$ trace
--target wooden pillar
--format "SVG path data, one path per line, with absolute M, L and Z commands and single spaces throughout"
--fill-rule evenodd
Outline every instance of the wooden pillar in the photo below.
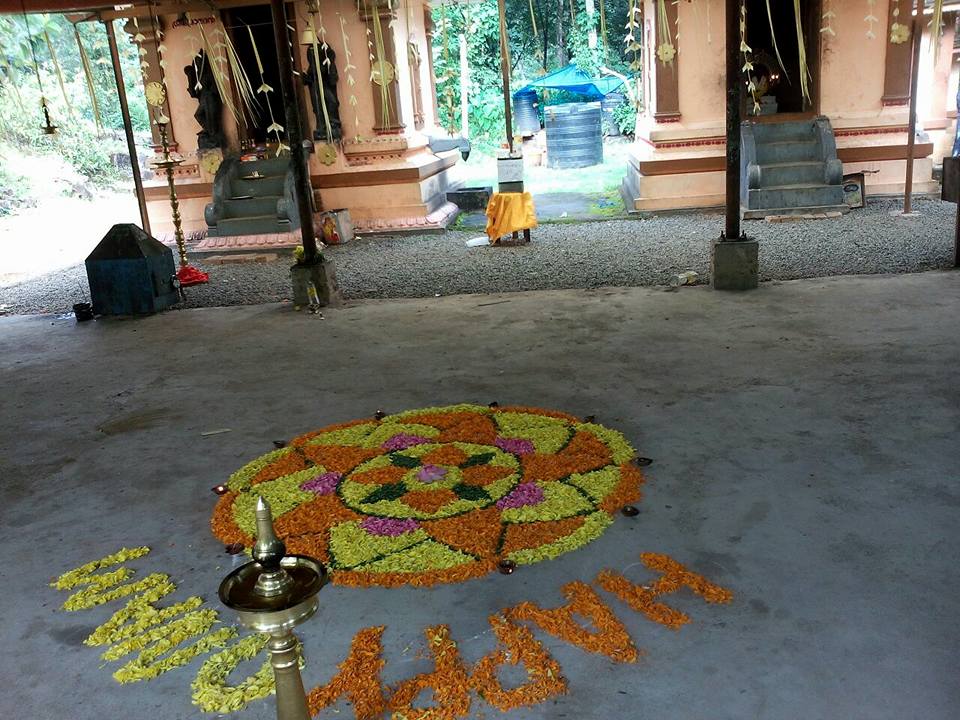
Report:
M 659 23 L 654 22 L 654 42 L 651 55 L 654 65 L 654 71 L 656 75 L 654 118 L 656 122 L 678 122 L 681 117 L 679 99 L 679 76 L 678 67 L 680 60 L 679 53 L 674 56 L 671 63 L 661 62 L 657 54 L 659 47 L 668 40 L 665 36 L 661 37 Z M 665 5 L 667 21 L 672 37 L 677 27 L 678 9 L 678 4 L 667 1 Z M 737 6 L 737 17 L 739 17 L 739 6 Z M 676 47 L 676 39 L 672 42 Z
M 318 251 L 313 223 L 312 200 L 312 190 L 303 143 L 303 136 L 298 98 L 294 81 L 292 56 L 297 47 L 291 48 L 284 0 L 271 0 L 272 19 L 280 74 L 282 95 L 285 113 L 287 140 L 290 148 L 294 185 L 293 189 L 297 200 L 302 243 L 304 250 L 304 264 L 311 265 L 323 260 Z
M 395 40 L 391 22 L 396 19 L 396 11 L 384 0 L 371 0 L 370 4 L 364 4 L 360 14 L 373 38 L 376 34 L 374 17 L 379 19 L 383 48 L 383 57 L 376 57 L 377 47 L 374 41 L 375 60 L 371 61 L 373 80 L 370 84 L 374 108 L 374 131 L 378 134 L 391 134 L 401 132 L 405 127 L 401 119 L 401 108 L 396 68 L 397 66 Z
M 136 147 L 126 94 L 125 87 L 114 28 L 111 20 L 104 20 L 117 90 L 128 150 L 130 156 L 132 172 L 141 219 L 141 227 L 149 236 L 151 233 L 149 218 L 139 165 L 139 160 Z
M 505 17 L 505 0 L 498 0 L 499 29 L 500 39 L 502 83 L 505 109 L 505 127 L 509 151 L 512 156 L 514 150 L 510 90 L 510 63 L 509 40 Z
M 729 241 L 739 240 L 740 234 L 740 204 L 741 104 L 741 83 L 740 31 L 739 27 L 740 13 L 740 2 L 736 0 L 726 0 L 725 16 L 726 94 L 726 210 L 724 238 Z
M 910 40 L 903 43 L 890 43 L 889 30 L 890 26 L 896 21 L 911 28 L 912 37 L 911 9 L 909 5 L 909 0 L 904 0 L 899 3 L 900 14 L 897 18 L 892 14 L 898 6 L 897 0 L 889 0 L 888 17 L 888 30 L 885 42 L 886 46 L 886 53 L 884 75 L 884 89 L 881 102 L 883 106 L 904 106 L 908 104 L 910 96 L 910 89 L 912 46 Z
M 917 117 L 917 103 L 920 55 L 924 22 L 924 0 L 917 0 L 916 14 L 913 20 L 913 52 L 911 69 L 910 92 L 910 103 L 906 165 L 905 188 L 903 213 L 908 215 L 912 210 L 912 193 L 914 162 L 915 141 Z

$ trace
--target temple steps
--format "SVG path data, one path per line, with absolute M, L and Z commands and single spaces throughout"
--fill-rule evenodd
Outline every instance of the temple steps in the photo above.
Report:
M 278 195 L 268 195 L 260 197 L 254 197 L 247 199 L 230 199 L 225 201 L 224 206 L 224 213 L 227 218 L 236 218 L 269 215 L 276 215 L 278 202 L 282 196 Z
M 217 236 L 252 235 L 286 232 L 291 228 L 289 220 L 277 218 L 275 214 L 267 215 L 238 217 L 221 219 L 217 226 Z
M 758 218 L 775 215 L 791 215 L 833 212 L 847 212 L 850 208 L 845 204 L 842 182 L 842 167 L 838 161 L 832 127 L 825 117 L 802 120 L 778 122 L 749 122 L 742 125 L 744 174 L 741 195 L 743 217 Z

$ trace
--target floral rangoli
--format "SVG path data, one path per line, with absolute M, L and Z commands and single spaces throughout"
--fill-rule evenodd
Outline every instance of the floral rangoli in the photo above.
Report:
M 211 518 L 213 531 L 222 541 L 251 547 L 255 530 L 254 507 L 259 494 L 271 503 L 278 535 L 286 541 L 288 552 L 313 556 L 326 564 L 335 583 L 357 586 L 427 585 L 460 581 L 489 573 L 504 559 L 522 565 L 549 559 L 582 546 L 602 534 L 620 508 L 639 499 L 642 474 L 633 463 L 636 453 L 619 432 L 563 413 L 532 408 L 457 405 L 416 410 L 332 426 L 302 435 L 283 447 L 253 460 L 231 476 Z

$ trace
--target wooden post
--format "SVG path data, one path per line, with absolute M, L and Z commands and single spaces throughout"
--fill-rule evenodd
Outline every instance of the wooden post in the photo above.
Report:
M 740 97 L 742 84 L 740 77 L 741 65 L 740 50 L 740 2 L 736 0 L 726 0 L 726 102 L 726 214 L 724 239 L 735 242 L 740 236 L 740 172 L 741 136 Z
M 313 224 L 312 199 L 312 191 L 303 144 L 303 136 L 298 98 L 294 84 L 292 53 L 287 25 L 287 20 L 284 0 L 271 0 L 272 21 L 274 29 L 285 114 L 287 139 L 290 149 L 294 183 L 294 190 L 297 200 L 305 265 L 315 264 L 319 256 Z
M 509 150 L 511 155 L 513 154 L 513 134 L 510 89 L 510 65 L 509 42 L 505 17 L 505 0 L 498 0 L 502 80 L 505 111 L 505 125 Z
M 121 112 L 130 160 L 136 195 L 140 213 L 142 228 L 147 235 L 151 235 L 151 230 L 137 152 L 125 89 L 125 87 L 114 28 L 111 20 L 103 20 L 108 38 L 108 42 Z
M 903 214 L 909 214 L 912 209 L 912 193 L 914 162 L 915 141 L 917 118 L 917 104 L 920 56 L 923 30 L 924 0 L 917 0 L 916 7 L 916 14 L 913 20 L 912 27 L 913 52 L 912 59 L 910 89 L 910 97 L 905 187 Z
M 466 34 L 464 33 L 459 36 L 460 64 L 461 117 L 461 135 L 464 139 L 469 137 L 469 100 L 468 96 L 469 84 L 469 68 L 467 54 L 467 41 Z

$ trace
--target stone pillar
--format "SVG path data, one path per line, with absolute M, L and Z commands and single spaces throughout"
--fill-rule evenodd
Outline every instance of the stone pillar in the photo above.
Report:
M 375 37 L 375 16 L 379 19 L 383 48 L 383 56 L 379 58 L 375 39 L 373 53 L 375 58 L 371 63 L 375 79 L 370 84 L 374 108 L 374 131 L 378 134 L 394 134 L 402 131 L 405 127 L 401 119 L 401 105 L 396 70 L 397 65 L 395 39 L 391 23 L 396 17 L 396 13 L 385 0 L 374 0 L 361 8 L 361 17 L 365 22 L 371 37 Z M 386 93 L 381 89 L 385 87 Z

